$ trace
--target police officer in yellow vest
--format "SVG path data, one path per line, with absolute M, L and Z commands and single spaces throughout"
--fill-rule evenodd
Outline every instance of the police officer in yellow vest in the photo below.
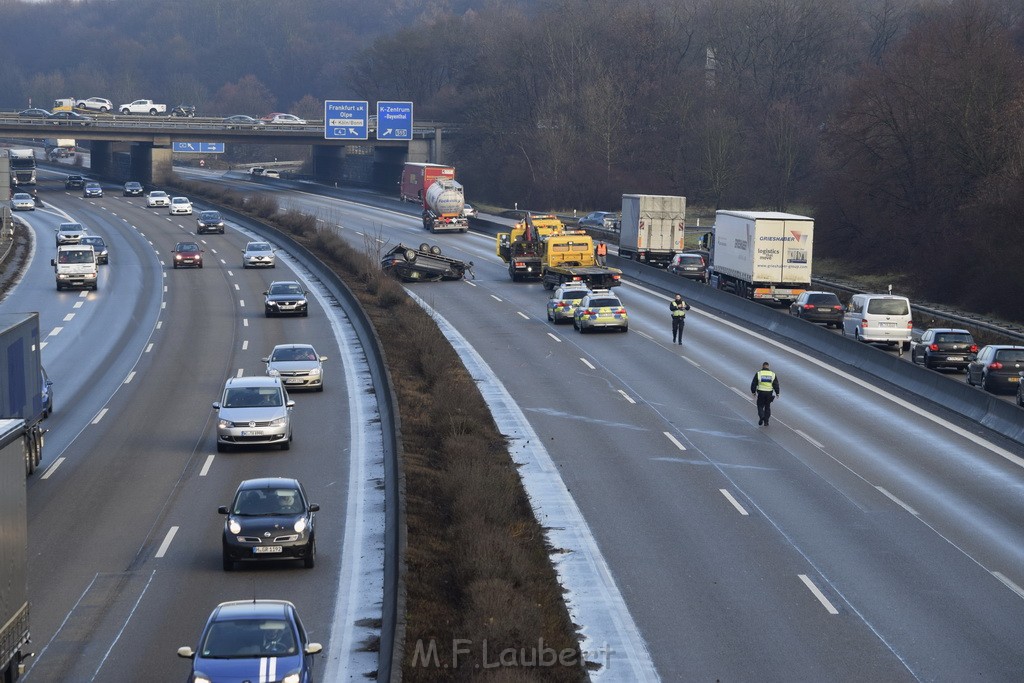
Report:
M 780 395 L 779 383 L 775 373 L 769 367 L 769 362 L 763 362 L 761 370 L 755 373 L 751 383 L 751 392 L 756 396 L 759 425 L 768 426 L 771 415 L 771 404 L 775 397 Z
M 673 343 L 682 344 L 683 330 L 685 326 L 685 316 L 690 307 L 687 303 L 683 301 L 681 294 L 676 294 L 674 299 L 670 303 L 670 310 L 672 318 L 672 325 Z

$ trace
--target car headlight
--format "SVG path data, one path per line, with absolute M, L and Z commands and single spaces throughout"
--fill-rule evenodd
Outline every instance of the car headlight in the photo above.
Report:
M 282 679 L 282 683 L 300 683 L 300 672 L 296 672 L 288 675 Z
M 279 370 L 274 368 L 270 368 L 267 372 L 268 376 L 275 377 L 280 376 L 280 372 Z
M 218 429 L 225 429 L 229 428 L 233 426 L 231 420 L 220 419 L 218 422 Z
M 239 522 L 234 518 L 230 518 L 228 522 L 228 526 L 230 533 L 238 535 L 241 531 L 241 526 Z
M 296 521 L 293 527 L 296 532 L 301 534 L 306 530 L 307 526 L 307 521 L 305 517 L 303 517 Z
M 193 683 L 211 683 L 211 679 L 200 673 L 195 673 L 193 676 Z M 295 683 L 299 683 L 297 678 Z
M 318 376 L 322 373 L 320 368 L 311 368 L 308 374 L 312 377 L 317 376 Z
M 275 427 L 281 427 L 287 425 L 288 417 L 281 417 L 270 421 L 268 426 Z
M 266 302 L 268 306 L 273 306 L 275 307 L 279 304 L 275 301 L 268 301 Z

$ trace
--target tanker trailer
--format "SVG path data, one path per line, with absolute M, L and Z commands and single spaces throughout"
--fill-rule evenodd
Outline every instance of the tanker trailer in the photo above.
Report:
M 465 204 L 463 186 L 453 179 L 439 178 L 428 188 L 424 197 L 424 208 L 422 216 L 424 228 L 434 232 L 466 232 L 469 226 L 468 220 L 463 214 L 463 209 Z

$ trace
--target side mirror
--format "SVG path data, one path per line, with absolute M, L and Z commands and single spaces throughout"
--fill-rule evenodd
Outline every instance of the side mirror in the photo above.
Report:
M 320 362 L 326 362 L 328 359 L 328 357 L 326 356 L 320 356 L 319 358 Z
M 264 290 L 263 295 L 269 295 L 269 291 L 265 291 Z
M 309 511 L 312 512 L 317 512 L 320 510 L 320 506 L 317 504 L 310 504 L 309 507 Z
M 265 357 L 260 360 L 265 363 L 269 363 L 270 361 L 270 357 Z
M 291 408 L 295 405 L 295 401 L 292 399 L 288 399 L 286 402 L 286 406 L 287 408 Z
M 229 514 L 228 507 L 226 506 L 222 506 L 218 507 L 218 513 L 224 515 L 225 515 Z
M 51 259 L 51 266 L 56 266 L 56 261 L 55 259 Z
M 321 643 L 308 643 L 305 649 L 305 654 L 311 655 L 320 653 L 323 649 Z
M 186 646 L 178 648 L 177 653 L 179 657 L 192 659 L 195 654 L 191 647 Z
M 212 403 L 212 407 L 219 410 L 221 406 L 220 402 L 218 401 L 219 402 L 214 402 Z

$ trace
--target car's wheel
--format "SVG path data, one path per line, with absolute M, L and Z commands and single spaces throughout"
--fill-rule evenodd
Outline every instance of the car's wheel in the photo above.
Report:
M 440 247 L 437 245 L 432 245 L 434 246 L 430 246 L 429 250 L 432 255 L 441 255 L 442 252 Z
M 935 369 L 935 365 L 931 362 L 930 358 L 926 355 L 922 360 L 923 360 L 923 365 L 928 369 Z
M 311 537 L 305 554 L 303 560 L 305 568 L 310 569 L 315 568 L 316 556 L 316 549 L 315 538 Z
M 275 268 L 276 270 L 276 263 L 272 263 L 270 266 L 270 268 Z
M 968 385 L 973 386 L 974 386 L 973 376 L 971 372 L 969 366 L 966 370 L 966 381 Z
M 265 317 L 269 318 L 272 317 L 273 317 L 273 313 L 269 310 L 265 310 Z
M 430 245 L 427 243 L 421 243 L 419 246 L 419 250 L 420 252 L 429 253 L 430 249 Z
M 202 269 L 204 264 L 200 263 L 198 264 L 198 268 Z
M 230 557 L 226 549 L 222 551 L 222 561 L 223 571 L 228 572 L 233 571 L 235 563 Z
M 121 110 L 121 113 L 126 115 L 130 113 L 130 110 L 126 108 L 125 108 Z
M 308 317 L 308 310 L 304 310 L 302 314 L 302 317 Z
M 406 261 L 411 263 L 416 261 L 417 256 L 416 251 L 411 249 L 406 249 L 403 255 Z
M 288 438 L 288 439 L 283 442 L 282 441 L 281 447 L 280 445 L 281 450 L 287 451 L 290 450 L 291 446 L 291 437 Z
M 1016 402 L 1019 407 L 1024 407 L 1024 392 L 1019 385 L 1016 395 Z
M 62 285 L 58 282 L 56 285 L 57 292 L 58 291 L 62 291 L 63 289 Z
M 227 452 L 228 448 L 227 444 L 218 441 L 216 446 L 217 450 L 217 452 L 222 453 Z
M 989 379 L 988 374 L 983 374 L 981 380 L 981 387 L 984 391 L 989 392 L 994 392 L 993 386 Z
M 554 318 L 549 310 L 547 313 L 547 318 L 549 322 L 554 322 Z

